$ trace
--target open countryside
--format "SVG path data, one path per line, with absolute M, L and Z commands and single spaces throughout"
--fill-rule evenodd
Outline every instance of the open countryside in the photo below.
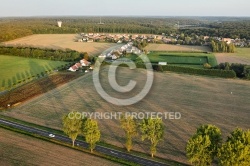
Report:
M 65 50 L 66 48 L 78 51 L 79 52 L 88 52 L 89 55 L 98 55 L 102 53 L 105 50 L 113 46 L 117 45 L 118 44 L 108 43 L 98 43 L 94 42 L 90 43 L 85 43 L 75 42 L 77 34 L 40 34 L 38 35 L 34 35 L 22 38 L 7 42 L 4 42 L 5 45 L 18 46 L 28 46 L 33 47 L 58 49 Z
M 30 3 L 26 1 L 11 1 L 3 0 L 0 4 L 1 8 L 0 15 L 0 166 L 48 165 L 99 166 L 121 165 L 134 166 L 250 166 L 250 9 L 250 1 L 199 1 L 195 0 L 181 1 L 148 0 L 144 1 L 127 0 L 121 3 L 113 0 L 100 2 L 96 0 L 86 1 L 76 0 L 66 1 L 54 0 L 34 1 Z
M 107 43 L 93 42 L 89 43 L 85 42 L 76 42 L 76 34 L 41 34 L 37 35 L 34 35 L 2 43 L 5 45 L 14 46 L 29 46 L 33 47 L 59 49 L 64 50 L 68 48 L 74 50 L 81 52 L 87 52 L 91 55 L 99 55 L 104 51 L 111 47 L 117 46 L 119 44 L 111 43 Z M 195 52 L 209 52 L 212 50 L 207 46 L 195 46 L 181 45 L 159 44 L 150 44 L 144 48 L 149 51 L 164 52 L 194 52 L 195 56 L 197 54 Z M 229 54 L 217 53 L 215 55 L 218 64 L 226 62 L 233 63 L 237 63 L 250 64 L 250 58 L 248 53 L 250 49 L 246 48 L 237 48 L 236 53 Z
M 121 112 L 153 112 L 157 110 L 159 112 L 181 112 L 182 116 L 181 120 L 164 120 L 165 131 L 164 140 L 159 142 L 159 150 L 157 155 L 165 159 L 169 159 L 185 163 L 187 163 L 185 153 L 186 140 L 195 132 L 197 126 L 203 123 L 210 123 L 220 127 L 224 135 L 226 135 L 237 126 L 244 129 L 249 128 L 249 102 L 248 97 L 250 94 L 250 89 L 249 82 L 241 80 L 230 80 L 218 78 L 186 75 L 167 72 L 169 73 L 155 73 L 155 77 L 153 87 L 150 92 L 144 100 L 134 105 L 125 107 L 121 107 L 113 105 L 107 102 L 99 96 L 94 87 L 92 77 L 90 73 L 71 82 L 53 90 L 37 98 L 31 100 L 2 114 L 19 119 L 45 126 L 62 129 L 61 117 L 72 110 L 79 110 L 82 112 L 106 112 L 104 111 L 115 112 L 118 110 Z M 126 85 L 131 78 L 137 78 L 138 87 L 132 92 L 121 96 L 109 86 L 107 75 L 108 68 L 102 71 L 101 75 L 103 86 L 107 92 L 113 96 L 118 97 L 126 98 L 134 95 L 134 93 L 138 93 L 145 84 L 146 72 L 142 69 L 136 70 L 132 70 L 123 67 L 118 69 L 118 75 L 117 82 L 121 85 Z M 101 141 L 121 147 L 124 147 L 124 133 L 120 127 L 118 120 L 103 120 L 98 120 L 102 133 Z M 142 142 L 140 137 L 136 137 L 134 144 L 134 149 L 146 153 L 149 151 L 148 142 Z

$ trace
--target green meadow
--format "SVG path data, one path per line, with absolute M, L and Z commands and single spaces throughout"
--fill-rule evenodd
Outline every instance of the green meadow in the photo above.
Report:
M 66 62 L 58 61 L 43 60 L 39 59 L 28 58 L 13 56 L 0 55 L 0 90 L 5 90 L 3 89 L 9 88 L 18 83 L 23 82 L 30 80 L 35 77 L 37 77 L 37 74 L 46 73 L 44 72 L 52 71 L 58 67 L 62 67 L 61 66 L 66 64 Z

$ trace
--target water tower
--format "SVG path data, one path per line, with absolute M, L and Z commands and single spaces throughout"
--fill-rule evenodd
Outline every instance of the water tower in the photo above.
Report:
M 62 21 L 57 21 L 58 25 L 58 27 L 61 27 L 62 25 Z

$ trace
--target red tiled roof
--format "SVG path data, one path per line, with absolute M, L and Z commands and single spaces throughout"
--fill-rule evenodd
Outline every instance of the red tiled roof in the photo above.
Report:
M 75 65 L 71 67 L 73 70 L 77 70 L 78 69 L 77 66 L 75 66 Z
M 81 63 L 77 63 L 74 65 L 78 67 L 78 68 L 82 66 Z

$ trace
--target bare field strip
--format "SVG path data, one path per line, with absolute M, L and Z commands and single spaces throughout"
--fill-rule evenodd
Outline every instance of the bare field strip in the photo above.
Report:
M 215 55 L 219 65 L 219 63 L 222 63 L 228 62 L 231 63 L 237 63 L 246 64 L 250 65 L 250 48 L 237 48 L 235 53 L 216 53 Z
M 112 105 L 101 98 L 94 87 L 91 72 L 73 81 L 20 105 L 14 109 L 3 112 L 4 115 L 34 123 L 58 129 L 62 128 L 61 120 L 63 115 L 70 111 L 75 110 L 82 112 L 127 112 L 180 112 L 183 117 L 179 120 L 164 120 L 165 128 L 164 140 L 159 143 L 157 156 L 178 161 L 187 163 L 185 152 L 185 146 L 187 141 L 199 125 L 204 124 L 213 124 L 218 126 L 222 131 L 225 140 L 231 131 L 238 127 L 245 129 L 249 129 L 250 123 L 249 119 L 250 115 L 250 109 L 249 105 L 250 97 L 250 82 L 236 79 L 225 79 L 209 77 L 195 76 L 165 72 L 166 73 L 155 73 L 153 86 L 149 94 L 143 100 L 136 104 L 124 107 Z M 135 70 L 130 70 L 127 68 L 119 68 L 117 75 L 117 82 L 121 85 L 126 85 L 130 79 L 137 81 L 137 88 L 130 93 L 125 93 L 121 95 L 113 90 L 108 82 L 107 73 L 107 69 L 102 70 L 100 74 L 102 84 L 107 93 L 120 98 L 128 98 L 139 92 L 145 83 L 146 75 L 146 71 L 141 69 Z M 119 120 L 103 120 L 99 120 L 102 135 L 101 140 L 120 147 L 124 147 L 125 135 L 120 127 Z M 139 151 L 149 153 L 149 142 L 142 142 L 138 136 L 134 144 L 134 148 Z
M 163 44 L 150 44 L 144 49 L 151 51 L 169 51 L 186 52 L 192 52 L 190 51 L 197 52 L 211 52 L 211 49 L 209 47 L 205 46 L 196 46 L 180 45 Z
M 217 60 L 218 64 L 227 62 L 232 63 L 237 63 L 246 64 L 250 65 L 250 58 L 245 58 L 240 56 L 234 55 L 236 54 L 220 53 L 216 53 L 215 56 Z
M 101 53 L 107 49 L 118 44 L 113 43 L 99 43 L 95 42 L 91 43 L 77 42 L 74 41 L 76 34 L 40 34 L 38 35 L 32 35 L 27 37 L 21 38 L 11 41 L 6 42 L 3 44 L 9 45 L 38 47 L 43 48 L 63 49 L 67 48 L 81 52 L 87 52 L 91 55 L 96 55 Z
M 67 165 L 84 165 L 88 166 L 99 165 L 119 165 L 115 163 L 98 157 L 97 157 L 71 149 L 57 145 L 44 141 L 24 135 L 17 133 L 1 128 L 0 129 L 0 135 L 2 136 L 0 140 L 0 160 L 2 166 L 13 165 L 52 165 L 56 166 Z

